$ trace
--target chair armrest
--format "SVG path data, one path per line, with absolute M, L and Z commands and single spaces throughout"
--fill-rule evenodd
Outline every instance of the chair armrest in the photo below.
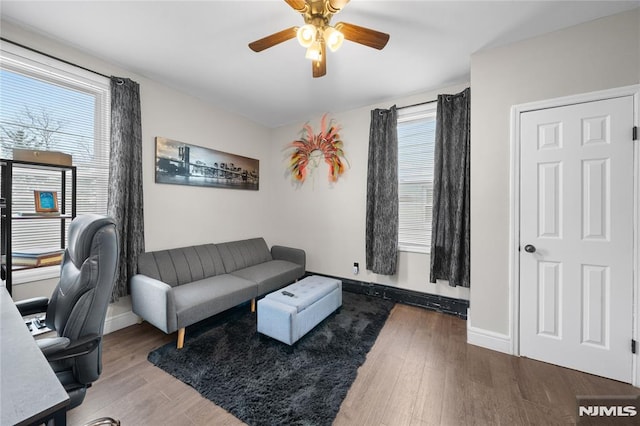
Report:
M 49 299 L 45 297 L 36 297 L 15 302 L 15 305 L 22 316 L 24 316 L 46 312 L 49 303 Z
M 171 286 L 163 282 L 142 274 L 136 274 L 131 278 L 130 283 L 132 306 L 132 311 L 136 314 L 166 333 L 171 333 L 177 330 L 177 319 L 173 292 Z
M 304 250 L 300 249 L 282 246 L 275 245 L 271 247 L 271 252 L 273 259 L 278 260 L 284 260 L 292 262 L 301 265 L 306 271 L 306 254 Z
M 37 340 L 36 342 L 48 361 L 57 361 L 72 358 L 90 353 L 101 343 L 101 336 L 97 335 L 91 335 L 72 343 L 69 338 L 63 337 L 46 338 Z
M 68 347 L 71 341 L 65 337 L 54 337 L 52 338 L 46 338 L 35 340 L 38 346 L 47 359 L 51 355 L 63 350 Z

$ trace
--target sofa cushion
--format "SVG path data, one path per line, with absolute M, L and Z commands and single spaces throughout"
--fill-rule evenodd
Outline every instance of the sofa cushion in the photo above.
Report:
M 255 282 L 258 288 L 257 291 L 259 296 L 268 293 L 294 281 L 304 275 L 304 267 L 295 263 L 282 260 L 274 260 L 234 271 L 232 274 L 239 277 Z
M 205 278 L 226 273 L 222 258 L 216 245 L 211 244 L 194 246 L 144 253 L 138 257 L 138 273 L 145 275 L 164 282 L 173 287 Z
M 177 327 L 181 328 L 204 319 L 215 313 L 224 311 L 258 296 L 255 283 L 229 274 L 223 274 L 193 282 L 188 285 L 177 286 L 173 290 L 177 319 Z
M 272 260 L 270 251 L 263 237 L 244 240 L 222 243 L 216 245 L 223 261 L 226 272 L 230 273 L 240 269 L 248 267 Z

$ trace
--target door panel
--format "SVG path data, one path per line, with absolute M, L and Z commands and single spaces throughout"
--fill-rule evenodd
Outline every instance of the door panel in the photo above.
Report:
M 538 235 L 541 238 L 560 238 L 562 226 L 562 200 L 560 196 L 562 187 L 562 163 L 557 162 L 545 163 L 538 164 L 538 191 L 539 195 L 538 210 L 538 226 L 539 230 Z
M 561 308 L 560 297 L 562 293 L 561 288 L 561 264 L 557 262 L 539 262 L 538 299 L 538 334 L 550 337 L 560 338 L 561 324 L 560 326 L 561 312 L 558 310 Z
M 582 310 L 583 314 L 582 319 L 582 343 L 598 346 L 606 349 L 608 339 L 609 319 L 607 308 L 610 304 L 608 300 L 610 289 L 609 268 L 605 266 L 587 265 L 582 265 L 582 296 Z
M 521 165 L 520 244 L 534 246 L 535 250 L 520 250 L 520 353 L 524 356 L 631 383 L 632 361 L 630 346 L 632 336 L 633 254 L 633 144 L 631 137 L 633 122 L 633 97 L 623 97 L 522 113 L 520 117 Z
M 605 241 L 609 239 L 610 219 L 609 209 L 611 205 L 608 182 L 610 166 L 610 160 L 606 159 L 601 159 L 583 160 L 583 174 L 582 178 L 583 192 L 582 206 L 583 216 L 582 220 L 583 228 L 582 236 L 583 240 L 600 240 Z

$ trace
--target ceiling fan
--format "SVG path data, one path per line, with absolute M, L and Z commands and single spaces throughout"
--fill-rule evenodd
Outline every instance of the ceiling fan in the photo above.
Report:
M 287 4 L 302 15 L 305 23 L 302 27 L 294 26 L 250 43 L 249 47 L 256 53 L 296 37 L 301 45 L 307 48 L 305 57 L 312 60 L 312 73 L 314 78 L 324 76 L 326 72 L 326 47 L 335 52 L 345 39 L 357 43 L 380 50 L 384 48 L 390 38 L 388 34 L 341 21 L 334 26 L 329 25 L 332 16 L 342 10 L 349 0 L 284 0 Z

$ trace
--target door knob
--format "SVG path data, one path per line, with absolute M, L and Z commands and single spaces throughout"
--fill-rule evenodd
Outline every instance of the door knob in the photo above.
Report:
M 530 244 L 526 244 L 528 245 L 525 245 L 524 250 L 529 253 L 535 253 L 536 251 L 536 247 Z

